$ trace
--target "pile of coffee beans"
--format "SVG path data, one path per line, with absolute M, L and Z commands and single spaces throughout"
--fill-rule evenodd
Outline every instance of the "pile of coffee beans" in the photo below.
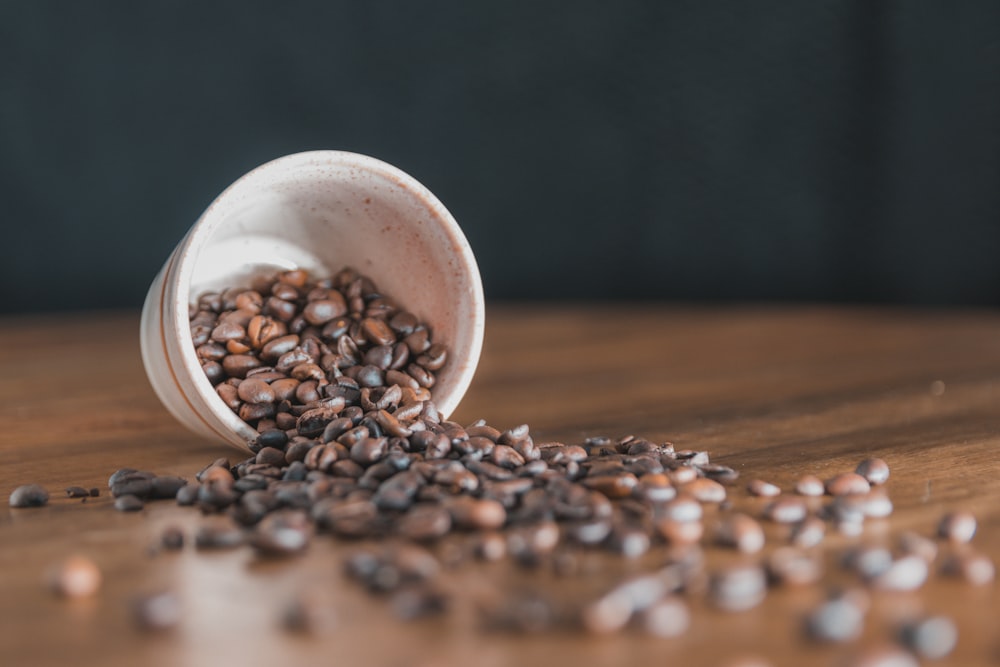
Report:
M 190 329 L 195 351 L 205 373 L 226 405 L 261 433 L 260 446 L 282 449 L 295 437 L 316 440 L 334 420 L 343 427 L 362 411 L 367 419 L 377 421 L 380 434 L 405 437 L 407 428 L 399 423 L 435 413 L 429 392 L 448 357 L 445 345 L 432 342 L 429 328 L 378 290 L 372 280 L 348 268 L 328 279 L 312 282 L 303 270 L 286 271 L 249 289 L 237 288 L 202 295 L 190 311 Z

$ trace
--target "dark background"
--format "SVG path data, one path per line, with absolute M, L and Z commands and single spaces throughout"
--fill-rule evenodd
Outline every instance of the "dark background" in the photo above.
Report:
M 367 153 L 401 167 L 429 187 L 459 219 L 479 260 L 489 299 L 787 300 L 1000 305 L 1000 2 L 666 2 L 658 0 L 493 2 L 17 2 L 0 0 L 0 194 L 3 242 L 0 251 L 0 310 L 7 312 L 139 306 L 152 278 L 183 234 L 213 198 L 241 174 L 270 159 L 299 150 L 333 148 Z

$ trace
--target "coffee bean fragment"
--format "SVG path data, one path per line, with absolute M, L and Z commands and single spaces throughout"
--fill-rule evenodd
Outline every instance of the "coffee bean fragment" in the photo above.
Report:
M 17 487 L 10 495 L 9 500 L 9 506 L 16 508 L 20 508 L 41 507 L 47 504 L 49 497 L 47 490 L 43 487 L 37 484 L 30 484 Z
M 72 498 L 84 498 L 90 495 L 88 490 L 82 487 L 76 486 L 69 486 L 65 490 L 67 497 Z

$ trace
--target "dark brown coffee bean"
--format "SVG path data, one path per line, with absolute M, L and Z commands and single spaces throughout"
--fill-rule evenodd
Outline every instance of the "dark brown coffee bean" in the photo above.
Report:
M 78 498 L 89 497 L 89 491 L 82 487 L 76 486 L 66 487 L 65 491 L 68 498 Z
M 141 498 L 135 495 L 129 494 L 117 495 L 114 505 L 115 509 L 122 512 L 129 512 L 140 511 L 144 508 L 144 504 Z
M 329 291 L 325 299 L 311 301 L 304 307 L 303 314 L 306 320 L 311 324 L 317 326 L 321 326 L 347 313 L 347 304 L 343 297 L 339 292 L 333 291 Z
M 194 483 L 190 483 L 180 489 L 179 489 L 175 497 L 178 505 L 183 506 L 188 506 L 192 505 L 197 501 L 200 489 L 200 484 Z
M 245 541 L 244 533 L 237 525 L 230 520 L 223 520 L 221 518 L 215 521 L 208 522 L 199 527 L 195 536 L 195 546 L 202 550 L 218 550 L 235 548 L 243 545 Z
M 430 504 L 419 504 L 413 506 L 408 512 L 401 517 L 397 525 L 398 531 L 403 536 L 416 541 L 425 541 L 434 540 L 444 536 L 451 530 L 452 522 L 451 515 L 444 507 Z
M 168 526 L 160 533 L 160 545 L 164 550 L 173 551 L 182 549 L 185 541 L 185 536 L 183 531 L 177 526 Z
M 187 484 L 186 480 L 182 478 L 174 476 L 156 476 L 151 481 L 151 488 L 148 497 L 152 499 L 171 499 L 175 498 L 179 490 Z
M 256 357 L 245 354 L 229 354 L 221 362 L 224 370 L 228 376 L 238 378 L 244 378 L 249 370 L 256 368 L 262 365 L 260 361 Z
M 456 498 L 448 504 L 448 509 L 451 514 L 453 522 L 457 527 L 477 530 L 501 528 L 506 521 L 506 511 L 502 504 L 494 500 L 478 500 L 474 498 L 464 496 Z
M 134 495 L 140 498 L 145 498 L 149 497 L 152 491 L 152 481 L 155 476 L 152 473 L 139 471 L 119 477 L 111 487 L 111 494 L 116 497 L 124 495 Z
M 435 371 L 439 370 L 445 365 L 447 358 L 447 349 L 441 344 L 434 344 L 429 347 L 425 353 L 418 356 L 415 362 L 429 371 Z

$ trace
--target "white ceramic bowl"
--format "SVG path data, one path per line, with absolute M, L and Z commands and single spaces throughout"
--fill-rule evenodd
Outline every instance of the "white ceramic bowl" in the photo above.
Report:
M 338 151 L 316 151 L 290 155 L 267 163 L 242 177 L 218 196 L 183 238 L 152 283 L 143 308 L 140 334 L 143 361 L 150 381 L 161 401 L 178 420 L 197 434 L 245 448 L 258 434 L 222 402 L 201 369 L 190 335 L 188 305 L 203 292 L 249 283 L 251 276 L 293 268 L 306 268 L 316 278 L 329 276 L 347 264 L 370 276 L 381 290 L 430 325 L 434 341 L 448 345 L 449 361 L 439 372 L 431 395 L 444 416 L 454 411 L 471 382 L 480 355 L 484 331 L 484 300 L 480 276 L 472 250 L 454 218 L 431 192 L 401 170 L 368 156 Z

